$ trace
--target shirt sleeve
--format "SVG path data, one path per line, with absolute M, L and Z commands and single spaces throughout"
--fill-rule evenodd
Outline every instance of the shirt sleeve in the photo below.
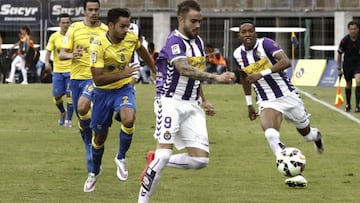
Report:
M 340 42 L 338 49 L 338 53 L 341 54 L 345 53 L 344 52 L 344 49 L 345 39 L 342 39 Z
M 54 35 L 56 34 L 52 34 L 49 39 L 46 47 L 46 50 L 50 51 L 50 52 L 54 50 Z
M 171 37 L 168 41 L 164 48 L 164 50 L 167 54 L 168 58 L 168 60 L 171 64 L 176 59 L 186 57 L 186 48 L 184 43 L 180 38 L 176 37 Z
M 277 53 L 281 51 L 282 51 L 281 47 L 273 40 L 269 38 L 264 38 L 263 45 L 263 47 L 267 54 L 271 54 L 269 55 L 273 56 Z

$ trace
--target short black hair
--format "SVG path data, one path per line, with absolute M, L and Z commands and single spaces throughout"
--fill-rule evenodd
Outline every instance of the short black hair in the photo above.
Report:
M 100 1 L 98 0 L 84 0 L 84 5 L 83 3 L 84 12 L 86 10 L 86 6 L 88 2 L 91 2 L 98 3 L 100 7 Z
M 200 6 L 196 1 L 192 0 L 187 0 L 185 1 L 184 1 L 179 4 L 178 5 L 177 16 L 183 15 L 187 13 L 192 9 L 193 10 L 199 11 L 200 13 L 201 9 Z
M 252 20 L 246 19 L 247 20 L 242 20 L 239 25 L 239 27 L 244 24 L 248 23 L 251 24 L 255 29 L 255 24 Z
M 359 27 L 359 23 L 356 21 L 353 20 L 349 22 L 347 26 L 348 30 L 349 29 L 351 25 L 356 25 L 358 29 Z
M 59 15 L 57 19 L 58 22 L 60 22 L 61 18 L 70 18 L 70 15 L 66 13 L 63 13 Z
M 129 10 L 126 8 L 113 8 L 109 10 L 107 16 L 107 23 L 111 23 L 110 22 L 115 24 L 117 21 L 119 17 L 124 17 L 129 18 L 131 14 Z

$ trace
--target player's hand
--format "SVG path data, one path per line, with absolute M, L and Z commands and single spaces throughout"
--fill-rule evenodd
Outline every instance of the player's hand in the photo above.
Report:
M 72 59 L 78 59 L 82 57 L 82 53 L 80 49 L 79 51 L 78 48 L 76 51 L 72 52 Z
M 72 59 L 78 59 L 82 57 L 82 46 L 81 45 L 77 45 L 77 46 L 74 52 L 72 52 Z
M 205 101 L 206 102 L 202 102 L 202 104 L 201 104 L 204 109 L 206 113 L 206 115 L 210 116 L 214 116 L 215 115 L 215 111 L 213 106 L 211 106 L 213 105 L 209 103 Z
M 257 116 L 257 112 L 256 114 L 254 107 L 251 105 L 249 105 L 248 108 L 248 116 L 250 120 L 255 120 Z
M 124 69 L 121 73 L 122 73 L 124 78 L 128 77 L 132 77 L 138 70 L 139 72 L 140 66 L 140 64 L 138 63 L 130 63 L 126 65 Z
M 224 83 L 234 83 L 234 82 L 236 79 L 236 77 L 234 73 L 232 72 L 225 72 L 221 74 L 216 76 L 215 79 L 217 82 Z
M 260 73 L 256 73 L 251 75 L 250 75 L 246 77 L 246 80 L 251 83 L 253 83 L 257 81 L 263 77 Z
M 45 63 L 45 69 L 47 70 L 51 70 L 51 64 L 49 63 Z

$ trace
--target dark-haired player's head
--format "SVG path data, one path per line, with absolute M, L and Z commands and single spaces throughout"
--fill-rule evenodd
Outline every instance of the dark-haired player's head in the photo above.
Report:
M 180 32 L 189 38 L 192 39 L 196 38 L 199 33 L 200 27 L 200 26 L 202 19 L 201 9 L 199 5 L 196 1 L 190 0 L 186 0 L 188 1 L 181 2 L 178 6 L 177 16 L 178 22 L 178 28 Z
M 97 25 L 99 21 L 100 11 L 100 1 L 98 0 L 85 0 L 84 3 L 83 7 L 84 9 L 85 19 L 86 23 L 88 23 L 91 25 Z
M 114 8 L 109 10 L 107 16 L 107 20 L 110 36 L 118 42 L 125 38 L 127 32 L 130 26 L 130 19 L 131 14 L 129 10 L 125 8 Z
M 58 23 L 59 23 L 60 31 L 61 34 L 65 34 L 67 31 L 71 23 L 71 19 L 69 15 L 70 14 L 64 13 L 63 13 L 59 15 L 57 19 Z
M 97 3 L 99 6 L 100 8 L 100 1 L 98 0 L 84 0 L 83 5 L 84 11 L 85 11 L 89 2 L 92 3 Z
M 357 21 L 350 21 L 347 26 L 348 27 L 348 31 L 351 38 L 356 38 L 358 36 L 359 32 L 359 25 Z
M 255 30 L 255 24 L 250 20 L 245 20 L 241 22 L 240 21 L 239 30 L 239 38 L 241 42 L 244 46 L 246 50 L 248 50 L 252 49 L 256 42 L 257 34 Z

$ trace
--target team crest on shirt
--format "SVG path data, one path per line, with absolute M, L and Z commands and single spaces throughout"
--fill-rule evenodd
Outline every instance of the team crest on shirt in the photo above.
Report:
M 256 56 L 259 58 L 261 58 L 261 53 L 258 51 L 256 51 Z
M 125 61 L 125 56 L 126 55 L 122 54 L 120 56 L 121 61 Z
M 171 46 L 172 54 L 175 55 L 180 54 L 181 53 L 179 44 L 175 44 Z
M 101 41 L 99 40 L 95 40 L 95 38 L 92 42 L 92 44 L 101 45 Z
M 168 131 L 167 130 L 164 134 L 164 139 L 166 140 L 170 140 L 171 138 L 171 133 Z

